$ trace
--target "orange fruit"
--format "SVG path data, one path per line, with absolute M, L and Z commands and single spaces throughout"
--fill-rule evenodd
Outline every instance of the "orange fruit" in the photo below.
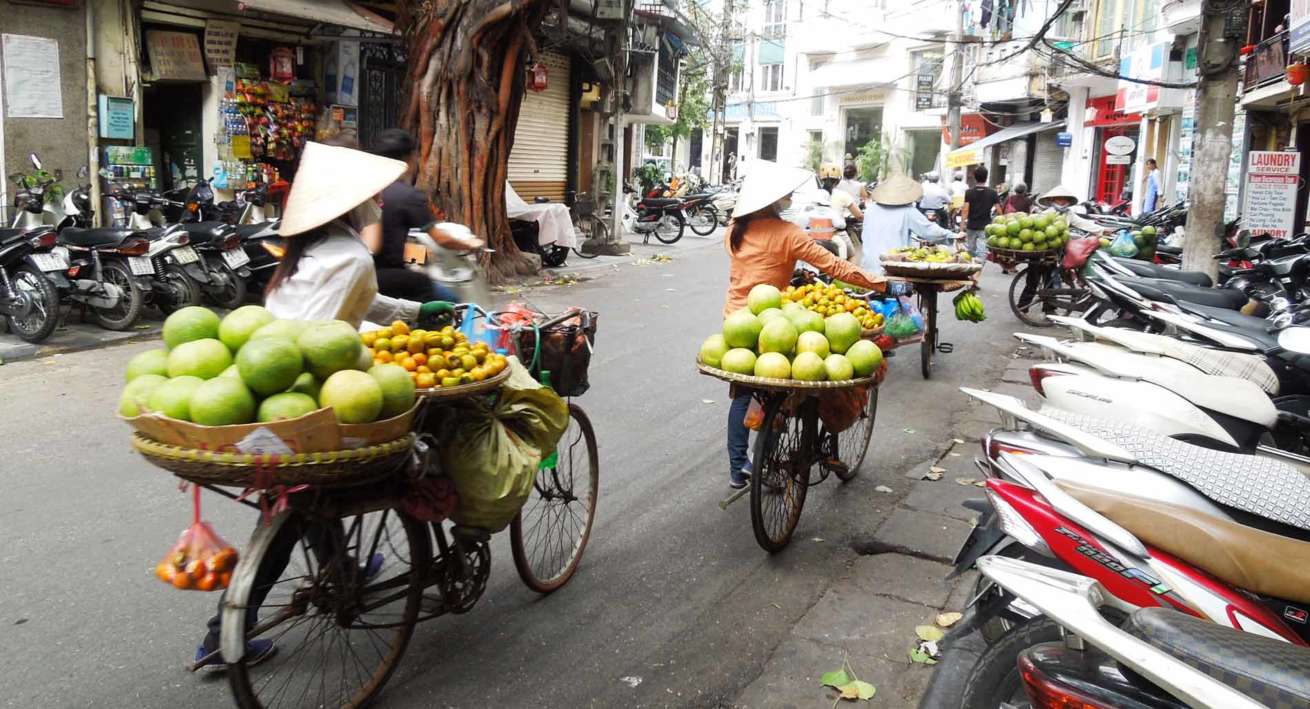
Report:
M 185 572 L 195 580 L 197 580 L 208 574 L 208 569 L 205 562 L 197 559 L 189 562 L 185 568 Z
M 361 340 L 364 345 L 371 348 L 378 336 L 378 331 L 370 331 L 361 334 Z
M 412 372 L 416 370 L 417 365 L 411 357 L 405 356 L 399 363 L 402 367 L 408 371 Z
M 230 585 L 231 572 L 226 571 L 219 574 L 218 579 L 218 588 L 226 588 Z
M 403 351 L 406 351 L 409 344 L 409 338 L 405 335 L 398 335 L 391 339 L 391 348 L 393 352 L 399 353 Z
M 416 367 L 415 372 L 419 374 L 427 373 L 431 373 L 433 371 L 425 365 L 420 365 Z
M 218 583 L 218 576 L 215 574 L 208 574 L 196 580 L 195 585 L 196 590 L 205 591 L 205 592 L 215 590 Z
M 436 378 L 434 374 L 430 372 L 422 372 L 417 375 L 415 383 L 418 388 L 433 388 L 436 384 Z
M 425 346 L 423 340 L 414 338 L 410 338 L 407 343 L 407 349 L 410 353 L 414 354 L 423 353 Z
M 176 573 L 172 578 L 171 583 L 175 588 L 184 590 L 192 588 L 193 583 L 192 579 L 187 573 Z
M 391 325 L 391 330 L 398 335 L 407 335 L 411 332 L 409 326 L 404 321 L 396 320 Z
M 375 360 L 380 363 L 391 363 L 393 360 L 393 355 L 390 351 L 385 350 L 378 352 L 375 356 Z
M 177 572 L 176 566 L 166 561 L 161 561 L 155 568 L 155 573 L 160 580 L 166 583 L 171 583 Z
M 426 364 L 428 360 L 428 356 L 424 353 L 422 351 L 413 353 L 411 357 L 417 365 L 422 366 Z
M 211 571 L 229 571 L 235 566 L 237 559 L 237 553 L 234 548 L 228 547 L 211 556 L 207 564 Z
M 441 368 L 434 373 L 437 379 L 443 379 L 450 376 L 450 372 L 449 369 Z

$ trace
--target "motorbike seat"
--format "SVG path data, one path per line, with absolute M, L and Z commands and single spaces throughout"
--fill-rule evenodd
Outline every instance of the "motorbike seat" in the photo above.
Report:
M 1245 315 L 1237 311 L 1223 308 L 1217 308 L 1189 302 L 1178 302 L 1181 309 L 1192 314 L 1212 319 L 1230 327 L 1241 335 L 1257 341 L 1258 345 L 1265 351 L 1275 350 L 1280 348 L 1275 334 L 1271 332 L 1271 322 L 1261 318 Z
M 7 244 L 30 235 L 34 236 L 40 232 L 48 230 L 50 227 L 39 227 L 34 229 L 16 228 L 0 228 L 0 244 Z
M 180 228 L 189 235 L 189 245 L 198 246 L 220 242 L 226 237 L 230 227 L 222 222 L 192 222 L 179 224 Z
M 89 228 L 67 227 L 59 233 L 57 243 L 61 244 L 86 248 L 104 246 L 111 246 L 119 244 L 129 236 L 136 232 L 131 230 L 107 228 Z
M 1137 291 L 1146 297 L 1165 302 L 1185 302 L 1237 311 L 1248 302 L 1248 297 L 1240 291 L 1233 289 L 1200 287 L 1181 282 L 1155 278 L 1125 278 L 1119 280 L 1125 286 Z
M 1182 247 L 1168 245 L 1162 242 L 1158 242 L 1155 248 L 1158 254 L 1164 254 L 1168 255 L 1181 256 L 1183 250 Z
M 270 236 L 277 236 L 276 226 L 278 226 L 277 222 L 264 222 L 259 223 L 239 225 L 235 226 L 236 233 L 241 237 L 243 241 L 261 234 L 268 231 Z
M 1155 498 L 1144 497 L 1068 479 L 1056 481 L 1056 485 L 1076 499 L 1127 530 L 1147 544 L 1179 558 L 1237 587 L 1257 593 L 1299 603 L 1310 603 L 1310 565 L 1290 561 L 1310 557 L 1310 542 L 1246 525 L 1232 519 L 1225 519 L 1188 506 Z
M 1233 688 L 1265 706 L 1272 707 L 1306 706 L 1310 701 L 1310 649 L 1261 635 L 1240 631 L 1177 611 L 1160 607 L 1151 607 L 1134 611 L 1122 627 L 1124 631 L 1191 666 L 1217 681 Z
M 1110 257 L 1121 266 L 1142 277 L 1181 282 L 1203 288 L 1209 288 L 1213 287 L 1213 282 L 1207 274 L 1201 272 L 1187 271 L 1165 267 L 1143 261 L 1119 257 Z
M 675 198 L 646 198 L 641 201 L 641 206 L 652 208 L 665 208 L 679 205 L 683 200 Z
M 1310 479 L 1296 469 L 1278 460 L 1205 448 L 1147 431 L 1131 421 L 1117 422 L 1043 408 L 1043 415 L 1075 427 L 1089 434 L 1113 443 L 1130 452 L 1139 463 L 1176 478 L 1219 505 L 1279 524 L 1310 532 Z

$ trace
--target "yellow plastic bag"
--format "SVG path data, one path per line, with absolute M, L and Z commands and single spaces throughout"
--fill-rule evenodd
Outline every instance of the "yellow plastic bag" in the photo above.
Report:
M 555 449 L 568 424 L 568 406 L 555 392 L 537 383 L 515 357 L 509 357 L 510 374 L 493 403 L 483 399 L 471 400 L 449 408 L 440 425 L 442 440 L 439 455 L 443 469 L 454 482 L 458 491 L 459 503 L 452 518 L 456 523 L 496 532 L 508 525 L 529 497 L 540 462 Z

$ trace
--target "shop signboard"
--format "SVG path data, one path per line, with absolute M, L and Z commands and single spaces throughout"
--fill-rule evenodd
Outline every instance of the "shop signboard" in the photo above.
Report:
M 208 19 L 205 26 L 204 45 L 205 58 L 211 70 L 233 66 L 235 59 L 236 48 L 240 30 L 240 23 L 233 21 Z
M 1104 96 L 1088 99 L 1084 125 L 1087 128 L 1123 125 L 1139 125 L 1143 118 L 1140 114 L 1123 112 L 1115 107 L 1116 96 Z
M 9 118 L 62 118 L 61 67 L 58 42 L 53 39 L 28 35 L 4 34 L 0 46 L 4 69 L 1 84 L 4 92 L 4 104 Z
M 99 137 L 108 139 L 121 140 L 132 140 L 135 135 L 135 107 L 132 98 L 114 97 L 101 94 L 98 101 Z
M 994 132 L 995 128 L 978 113 L 961 114 L 961 127 L 960 146 L 964 147 Z M 942 130 L 943 142 L 947 145 L 951 145 L 951 139 L 949 125 L 946 121 L 946 117 L 943 117 L 943 125 Z
M 1290 0 L 1290 20 L 1288 33 L 1289 51 L 1293 53 L 1300 53 L 1310 51 L 1310 0 Z
M 1158 43 L 1141 47 L 1122 57 L 1120 61 L 1120 76 L 1153 81 L 1165 81 L 1169 63 L 1170 43 Z M 1143 112 L 1159 107 L 1161 99 L 1161 87 L 1144 83 L 1120 80 L 1117 88 L 1115 106 L 1118 110 L 1129 112 Z
M 147 30 L 146 35 L 146 42 L 154 77 L 161 80 L 204 81 L 206 76 L 198 35 L 189 32 L 156 30 Z
M 933 108 L 935 78 L 933 74 L 929 73 L 919 73 L 916 78 L 915 110 L 919 111 Z
M 1225 192 L 1227 192 L 1224 216 L 1224 222 L 1232 222 L 1237 218 L 1240 202 L 1241 178 L 1247 141 L 1246 128 L 1246 112 L 1239 107 L 1235 112 L 1233 121 L 1232 148 L 1230 155 Z
M 1115 135 L 1107 139 L 1104 144 L 1104 150 L 1111 156 L 1128 156 L 1132 154 L 1136 147 L 1136 142 L 1132 137 L 1124 135 Z
M 1063 148 L 1068 148 L 1072 146 L 1073 138 L 1073 133 L 1066 131 L 1060 131 L 1056 137 L 1057 146 Z
M 1276 238 L 1288 238 L 1294 226 L 1296 201 L 1301 157 L 1298 151 L 1250 151 L 1248 159 L 1243 206 L 1244 227 L 1254 233 L 1267 233 Z

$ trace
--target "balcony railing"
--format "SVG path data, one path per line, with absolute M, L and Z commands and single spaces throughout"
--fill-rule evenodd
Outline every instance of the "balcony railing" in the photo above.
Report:
M 1288 34 L 1283 32 L 1261 42 L 1246 59 L 1244 82 L 1244 89 L 1247 91 L 1276 82 L 1284 77 L 1288 61 Z

